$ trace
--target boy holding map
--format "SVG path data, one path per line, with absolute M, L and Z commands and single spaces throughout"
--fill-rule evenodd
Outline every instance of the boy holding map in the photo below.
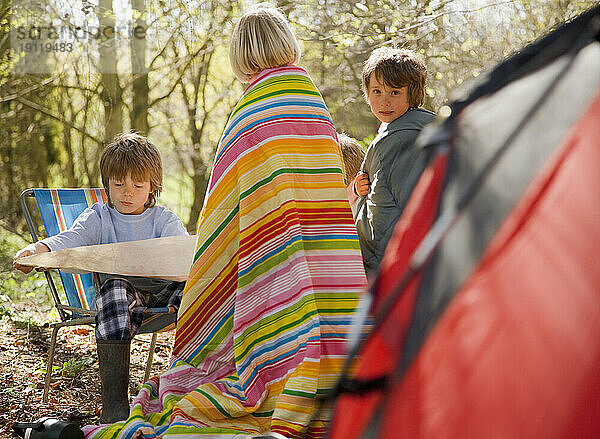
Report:
M 30 272 L 33 268 L 19 264 L 19 258 L 33 254 L 83 246 L 149 239 L 170 236 L 188 235 L 179 216 L 164 207 L 155 204 L 162 187 L 162 163 L 159 151 L 147 138 L 135 133 L 119 135 L 103 152 L 100 161 L 101 180 L 108 196 L 108 202 L 104 204 L 97 203 L 86 209 L 76 220 L 71 228 L 56 235 L 31 244 L 16 253 L 13 263 L 15 268 L 25 273 Z M 118 277 L 100 273 L 101 286 L 94 301 L 94 306 L 97 311 L 95 331 L 102 389 L 102 421 L 110 423 L 125 419 L 129 416 L 128 395 L 130 343 L 141 325 L 145 308 L 171 306 L 178 309 L 185 283 L 145 277 Z

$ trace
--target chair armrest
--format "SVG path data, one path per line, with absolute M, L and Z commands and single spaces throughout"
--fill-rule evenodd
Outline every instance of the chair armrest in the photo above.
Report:
M 77 307 L 75 307 L 59 304 L 61 305 L 57 305 L 57 308 L 60 309 L 77 313 L 90 316 L 94 316 L 98 314 L 98 311 L 94 310 L 89 310 Z

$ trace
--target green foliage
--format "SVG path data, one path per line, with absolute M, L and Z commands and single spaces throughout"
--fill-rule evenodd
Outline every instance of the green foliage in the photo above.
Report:
M 86 9 L 86 20 L 115 19 L 120 13 L 122 23 L 134 20 L 147 26 L 146 39 L 136 46 L 128 43 L 115 46 L 117 58 L 113 63 L 92 44 L 78 39 L 74 52 L 65 58 L 49 53 L 45 62 L 51 73 L 14 74 L 11 69 L 15 56 L 7 30 L 25 18 L 8 14 L 10 6 L 29 2 L 1 0 L 0 31 L 7 37 L 0 40 L 0 202 L 3 210 L 1 227 L 23 234 L 24 224 L 18 197 L 21 190 L 35 186 L 97 186 L 99 182 L 98 157 L 114 129 L 141 130 L 157 144 L 163 155 L 165 174 L 164 202 L 184 219 L 192 231 L 199 213 L 216 146 L 231 109 L 244 88 L 233 76 L 228 61 L 228 44 L 235 18 L 255 1 L 203 0 L 134 0 L 130 12 L 115 9 L 118 2 L 103 1 Z M 371 114 L 360 89 L 361 65 L 375 47 L 386 46 L 411 48 L 423 56 L 430 72 L 424 107 L 436 112 L 461 87 L 515 51 L 593 5 L 596 0 L 510 0 L 358 0 L 272 0 L 288 16 L 304 51 L 301 62 L 316 82 L 332 114 L 336 128 L 366 143 L 377 132 L 378 122 Z M 70 24 L 81 13 L 69 13 L 69 2 L 44 2 L 42 22 Z M 6 246 L 0 235 L 0 281 L 9 281 L 10 261 L 1 250 Z M 141 71 L 132 72 L 134 62 L 142 62 Z M 30 281 L 18 278 L 19 284 Z M 101 71 L 108 66 L 113 72 Z
M 10 319 L 13 317 L 13 313 L 11 307 L 11 301 L 10 297 L 6 294 L 0 294 L 0 319 L 6 317 Z
M 94 361 L 92 357 L 87 357 L 80 360 L 74 359 L 70 359 L 63 364 L 59 369 L 62 375 L 72 378 L 76 376 L 86 368 L 90 367 L 94 365 Z
M 43 273 L 35 273 L 28 276 L 12 271 L 10 272 L 0 272 L 0 283 L 2 286 L 1 291 L 5 296 L 9 297 L 12 302 L 30 302 L 38 304 L 43 303 L 51 303 L 46 280 Z
M 495 65 L 505 57 L 545 34 L 555 27 L 597 3 L 591 0 L 565 0 L 549 2 L 545 0 L 517 0 L 502 2 L 474 0 L 384 0 L 353 2 L 342 0 L 302 0 L 291 2 L 282 0 L 278 2 L 290 17 L 304 46 L 303 63 L 318 84 L 330 109 L 337 128 L 358 139 L 363 139 L 376 131 L 378 124 L 361 96 L 360 79 L 362 64 L 374 48 L 385 46 L 408 48 L 418 52 L 424 58 L 429 70 L 428 86 L 426 90 L 425 107 L 435 112 L 454 95 L 455 90 Z
M 15 320 L 25 321 L 32 316 L 27 310 L 40 306 L 48 308 L 52 306 L 52 302 L 46 280 L 43 273 L 35 272 L 26 275 L 12 268 L 12 259 L 16 252 L 27 244 L 24 239 L 0 227 L 0 317 L 5 316 Z M 17 313 L 13 310 L 17 307 L 24 311 Z M 48 315 L 54 318 L 55 310 Z
M 18 250 L 28 244 L 23 238 L 3 228 L 0 222 L 0 272 L 3 273 L 12 270 L 12 258 Z

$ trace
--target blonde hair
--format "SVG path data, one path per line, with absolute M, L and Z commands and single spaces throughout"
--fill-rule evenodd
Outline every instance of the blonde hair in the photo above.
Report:
M 134 181 L 150 181 L 150 191 L 145 207 L 153 207 L 162 189 L 162 177 L 163 177 L 161 156 L 157 148 L 145 137 L 136 133 L 125 133 L 116 136 L 112 143 L 105 148 L 100 159 L 100 170 L 102 183 L 107 193 L 109 206 L 114 207 L 110 197 L 109 184 L 109 179 L 122 180 L 129 174 Z
M 234 29 L 230 46 L 229 56 L 233 72 L 241 82 L 249 82 L 252 77 L 265 69 L 298 63 L 301 55 L 301 49 L 285 17 L 278 9 L 271 7 L 257 7 L 242 16 Z
M 344 133 L 338 133 L 338 140 L 341 148 L 345 171 L 346 177 L 348 183 L 352 182 L 360 170 L 364 159 L 365 153 L 363 149 L 357 141 Z

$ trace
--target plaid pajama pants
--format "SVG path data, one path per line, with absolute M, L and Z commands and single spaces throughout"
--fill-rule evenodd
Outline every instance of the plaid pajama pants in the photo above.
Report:
M 185 282 L 169 282 L 159 293 L 145 294 L 137 290 L 129 281 L 119 278 L 113 278 L 105 281 L 95 299 L 95 307 L 98 312 L 95 318 L 96 322 L 96 339 L 105 340 L 131 340 L 137 333 L 141 325 L 146 308 L 173 306 L 177 311 L 179 307 Z

